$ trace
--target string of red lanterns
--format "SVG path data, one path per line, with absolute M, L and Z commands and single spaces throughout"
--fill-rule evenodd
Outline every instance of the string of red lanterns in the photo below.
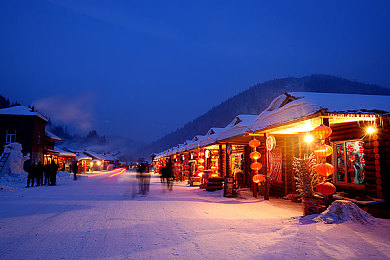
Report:
M 327 178 L 334 173 L 334 166 L 326 162 L 325 158 L 333 154 L 333 148 L 325 143 L 325 139 L 331 135 L 332 131 L 330 127 L 329 127 L 322 124 L 316 128 L 312 131 L 320 140 L 320 145 L 317 146 L 314 151 L 314 154 L 319 157 L 322 162 L 315 165 L 315 170 L 324 180 L 323 182 L 317 185 L 315 189 L 320 193 L 327 196 L 336 193 L 336 187 L 331 183 L 326 181 Z
M 256 161 L 261 158 L 261 154 L 255 150 L 260 145 L 260 141 L 254 138 L 249 142 L 249 146 L 254 150 L 250 153 L 250 158 L 254 161 L 250 166 L 250 167 L 255 173 L 255 174 L 252 179 L 254 183 L 257 183 L 262 182 L 265 180 L 265 176 L 257 173 L 262 168 L 262 164 L 259 162 Z

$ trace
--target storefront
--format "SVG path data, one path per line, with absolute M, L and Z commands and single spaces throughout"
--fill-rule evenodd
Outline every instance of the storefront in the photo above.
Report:
M 219 130 L 214 139 L 208 134 L 204 136 L 197 136 L 186 146 L 192 160 L 196 162 L 192 168 L 197 176 L 205 171 L 210 170 L 222 177 L 235 177 L 237 189 L 251 187 L 254 195 L 257 195 L 257 188 L 260 183 L 260 191 L 267 199 L 269 195 L 282 196 L 296 193 L 295 173 L 293 167 L 294 158 L 301 158 L 305 155 L 318 151 L 324 144 L 330 152 L 326 157 L 321 157 L 317 154 L 317 163 L 328 163 L 333 169 L 329 179 L 336 187 L 342 196 L 355 199 L 376 200 L 384 199 L 389 200 L 390 184 L 389 178 L 386 173 L 390 171 L 390 97 L 369 95 L 315 93 L 284 93 L 272 101 L 268 108 L 258 115 L 239 115 L 226 127 Z M 322 125 L 331 129 L 331 134 L 325 138 L 320 139 L 313 136 L 313 130 Z M 254 139 L 258 143 L 254 146 L 249 145 Z M 160 156 L 165 157 L 168 152 L 162 152 Z
M 330 179 L 342 195 L 348 198 L 363 200 L 371 200 L 388 198 L 386 192 L 389 188 L 389 182 L 384 173 L 389 170 L 389 125 L 390 97 L 384 96 L 376 96 L 317 93 L 291 93 L 282 95 L 275 99 L 267 110 L 258 116 L 250 128 L 254 130 L 251 134 L 257 138 L 266 138 L 273 135 L 276 144 L 272 150 L 266 150 L 261 153 L 267 158 L 265 165 L 268 170 L 266 174 L 270 184 L 270 193 L 281 196 L 295 192 L 294 172 L 292 168 L 292 162 L 295 157 L 302 158 L 304 154 L 310 154 L 319 147 L 320 143 L 313 135 L 313 130 L 322 124 L 331 128 L 331 134 L 325 141 L 331 148 L 331 156 L 327 157 L 326 162 L 332 165 L 335 170 Z M 316 162 L 320 162 L 319 157 Z
M 71 172 L 72 170 L 72 163 L 75 159 L 76 158 L 76 154 L 66 151 L 55 146 L 54 151 L 58 153 L 57 156 L 58 171 L 66 171 Z

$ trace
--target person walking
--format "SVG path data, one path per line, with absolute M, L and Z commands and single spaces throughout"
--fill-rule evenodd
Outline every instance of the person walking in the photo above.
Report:
M 163 177 L 166 181 L 167 189 L 172 192 L 173 180 L 172 164 L 171 160 L 169 160 L 166 165 L 166 166 L 161 169 L 161 170 Z
M 50 186 L 55 186 L 56 184 L 56 173 L 57 175 L 58 166 L 54 161 L 53 159 L 50 166 Z
M 74 180 L 77 180 L 78 164 L 77 161 L 73 161 L 75 162 L 72 162 L 72 169 L 74 176 Z
M 150 181 L 151 175 L 150 177 L 149 167 L 147 163 L 145 165 L 145 169 L 143 175 L 144 175 L 143 178 L 143 189 L 144 195 L 147 195 L 149 192 Z

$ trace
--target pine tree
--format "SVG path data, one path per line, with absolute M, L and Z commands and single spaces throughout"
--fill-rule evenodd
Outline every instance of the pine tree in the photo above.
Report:
M 319 176 L 314 167 L 316 163 L 316 159 L 313 153 L 309 155 L 305 154 L 303 159 L 294 157 L 293 162 L 293 168 L 295 172 L 296 189 L 299 194 L 304 198 L 314 197 L 315 192 L 314 189 L 319 183 Z

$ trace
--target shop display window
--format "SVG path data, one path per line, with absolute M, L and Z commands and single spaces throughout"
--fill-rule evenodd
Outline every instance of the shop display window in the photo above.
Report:
M 365 175 L 364 172 L 364 168 L 365 164 L 364 157 L 363 141 L 345 141 L 347 142 L 336 143 L 336 173 L 337 181 L 342 182 L 353 184 L 363 184 Z

